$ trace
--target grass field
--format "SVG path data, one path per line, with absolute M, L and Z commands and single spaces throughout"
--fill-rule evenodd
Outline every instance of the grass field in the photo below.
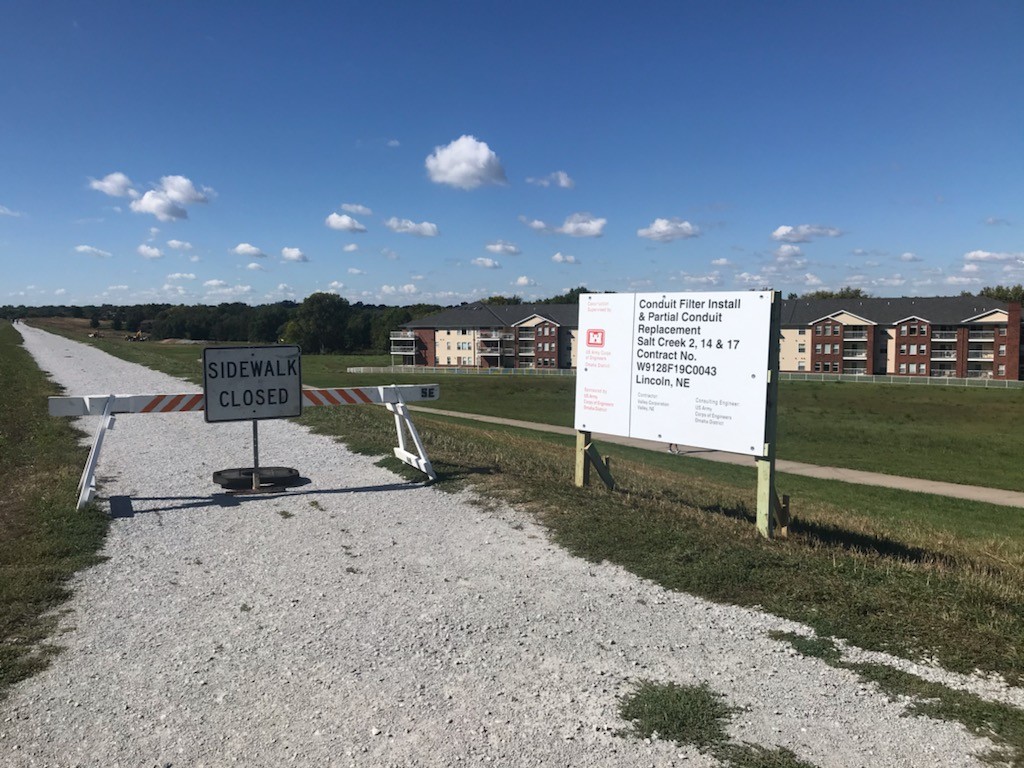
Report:
M 1017 510 L 934 496 L 782 475 L 778 485 L 793 496 L 796 515 L 789 540 L 766 542 L 754 530 L 755 470 L 614 445 L 600 446 L 612 458 L 617 490 L 573 486 L 573 438 L 488 425 L 431 413 L 417 413 L 416 421 L 444 490 L 473 485 L 481 494 L 531 509 L 557 542 L 584 559 L 613 562 L 667 587 L 726 603 L 755 607 L 804 623 L 823 639 L 816 645 L 791 637 L 794 647 L 847 668 L 893 695 L 921 702 L 919 712 L 955 720 L 995 741 L 1011 764 L 1024 766 L 1024 712 L 876 665 L 845 663 L 830 638 L 912 659 L 926 659 L 954 672 L 998 674 L 1015 686 L 1024 682 L 1024 514 Z M 790 446 L 788 457 L 845 465 L 849 456 L 879 462 L 896 475 L 939 466 L 946 481 L 957 468 L 981 475 L 992 454 L 977 447 L 978 442 L 994 441 L 1007 453 L 1006 424 L 1019 423 L 1021 404 L 1017 392 L 802 383 L 788 383 L 782 396 L 791 427 L 783 438 Z M 443 408 L 535 418 L 534 396 L 545 405 L 536 410 L 564 418 L 567 380 L 465 376 L 442 379 Z M 300 421 L 373 456 L 387 456 L 395 442 L 393 421 L 378 408 L 311 408 Z M 164 352 L 159 345 L 112 343 L 110 349 L 130 359 L 148 359 L 161 371 L 197 365 L 198 349 Z M 306 383 L 338 386 L 375 383 L 342 373 L 343 359 L 322 359 L 304 367 Z M 946 427 L 926 428 L 925 414 L 949 416 Z M 950 432 L 958 437 L 955 456 L 944 456 Z M 412 471 L 392 459 L 382 460 L 398 472 Z M 996 486 L 1020 487 L 1019 479 L 1005 479 Z M 914 410 L 915 418 L 896 418 L 905 409 Z
M 1024 389 L 1012 390 L 784 381 L 780 383 L 778 458 L 816 464 L 973 485 L 1024 491 L 1024 473 L 1016 448 L 1020 443 L 1016 427 L 1024 422 Z M 442 383 L 442 399 L 424 406 L 477 414 L 504 416 L 563 426 L 572 426 L 575 382 L 572 377 L 534 377 L 419 374 L 347 374 L 347 367 L 389 364 L 388 357 L 304 356 L 303 382 L 314 387 L 422 383 L 425 375 Z M 87 339 L 87 321 L 58 321 L 40 321 L 40 325 L 95 344 L 111 353 L 195 382 L 201 382 L 201 346 L 126 342 L 119 338 Z
M 77 435 L 65 421 L 49 417 L 45 397 L 59 393 L 34 364 L 27 352 L 20 346 L 21 336 L 7 323 L 0 323 L 0 378 L 4 383 L 4 396 L 0 404 L 0 550 L 0 700 L 11 685 L 44 667 L 57 647 L 44 643 L 57 622 L 53 612 L 68 596 L 67 579 L 78 570 L 95 562 L 106 531 L 107 517 L 94 506 L 80 513 L 75 510 L 76 486 L 88 451 L 77 445 Z

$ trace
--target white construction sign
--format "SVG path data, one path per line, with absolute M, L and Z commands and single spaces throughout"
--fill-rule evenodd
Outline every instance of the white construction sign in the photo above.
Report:
M 586 294 L 580 295 L 575 429 L 760 456 L 764 451 L 770 344 L 779 342 L 770 338 L 772 292 Z
M 301 361 L 299 346 L 276 345 L 247 347 L 208 347 L 203 350 L 203 381 L 205 401 L 205 421 L 212 422 L 271 419 L 300 416 L 302 406 Z

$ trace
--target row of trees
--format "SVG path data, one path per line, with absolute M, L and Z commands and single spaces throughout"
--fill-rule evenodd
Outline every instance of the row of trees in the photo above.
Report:
M 289 301 L 257 306 L 240 303 L 226 303 L 214 306 L 154 304 L 126 306 L 105 305 L 89 306 L 0 307 L 0 318 L 60 317 L 89 318 L 93 327 L 110 327 L 113 331 L 131 333 L 141 331 L 159 339 L 178 338 L 223 342 L 244 341 L 263 343 L 297 343 L 308 354 L 369 352 L 386 353 L 390 345 L 390 332 L 408 321 L 439 311 L 443 307 L 427 304 L 398 307 L 354 303 L 331 293 L 314 293 L 300 303 Z M 983 288 L 977 295 L 1001 301 L 1024 302 L 1024 285 L 1000 286 Z M 789 298 L 819 299 L 830 298 L 867 298 L 868 294 L 857 288 L 846 287 L 836 291 L 817 291 L 799 296 L 790 293 Z M 580 294 L 588 292 L 583 286 L 536 303 L 559 304 L 578 303 Z M 521 297 L 494 296 L 484 301 L 491 304 L 523 304 Z

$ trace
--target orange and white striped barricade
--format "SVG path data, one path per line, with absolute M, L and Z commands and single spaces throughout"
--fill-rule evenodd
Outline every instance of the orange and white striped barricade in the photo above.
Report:
M 79 483 L 77 508 L 81 509 L 95 496 L 95 471 L 106 430 L 113 428 L 116 414 L 137 413 L 177 413 L 200 412 L 204 410 L 204 395 L 200 393 L 177 394 L 122 394 L 50 397 L 48 401 L 50 416 L 101 416 L 86 465 Z M 398 444 L 393 450 L 396 458 L 420 470 L 434 481 L 437 476 L 428 458 L 422 441 L 413 423 L 406 402 L 434 400 L 440 398 L 440 386 L 435 384 L 317 389 L 302 389 L 303 407 L 311 407 L 374 404 L 382 405 L 394 415 Z

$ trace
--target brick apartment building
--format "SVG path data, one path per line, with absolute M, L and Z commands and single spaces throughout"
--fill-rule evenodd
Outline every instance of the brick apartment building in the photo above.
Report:
M 793 372 L 1024 380 L 1022 345 L 1021 305 L 974 297 L 955 297 L 783 300 L 780 348 L 780 370 Z M 579 308 L 575 305 L 532 304 L 492 306 L 476 303 L 455 307 L 405 324 L 401 330 L 391 332 L 391 355 L 397 364 L 446 367 L 566 369 L 575 367 Z

